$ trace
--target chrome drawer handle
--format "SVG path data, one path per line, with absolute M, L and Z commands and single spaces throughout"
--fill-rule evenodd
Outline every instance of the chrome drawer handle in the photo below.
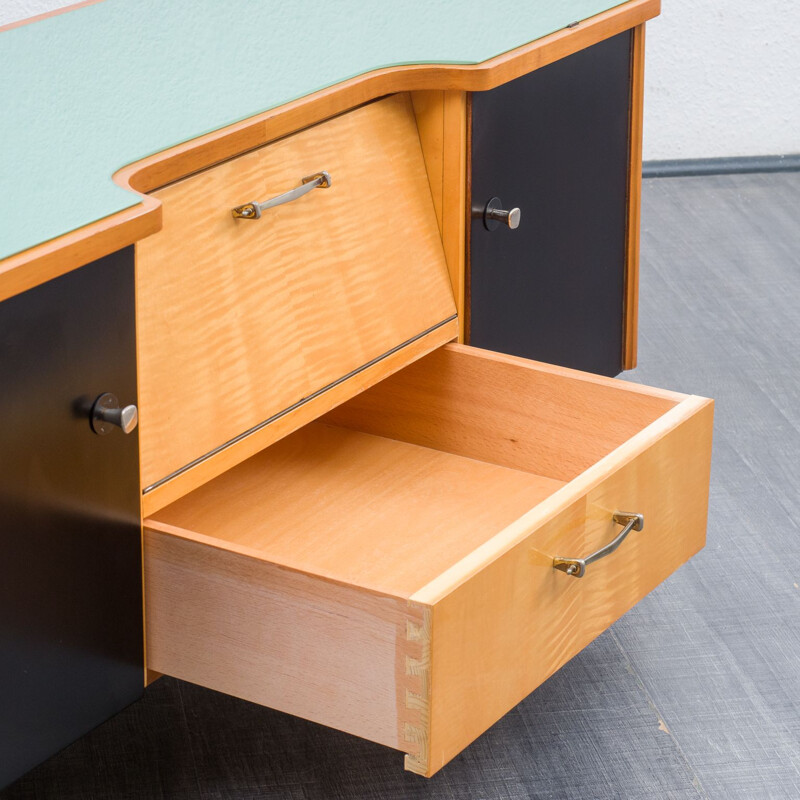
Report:
M 573 577 L 580 578 L 584 576 L 588 565 L 601 559 L 613 553 L 622 543 L 631 531 L 642 531 L 644 524 L 643 514 L 624 512 L 614 512 L 613 521 L 618 524 L 623 525 L 623 529 L 616 538 L 592 554 L 584 558 L 573 558 L 553 557 L 553 569 L 560 570 Z
M 263 211 L 296 200 L 316 188 L 330 188 L 332 181 L 330 174 L 326 170 L 306 177 L 302 178 L 301 185 L 289 191 L 274 197 L 262 203 L 253 202 L 232 208 L 232 217 L 239 219 L 259 219 Z

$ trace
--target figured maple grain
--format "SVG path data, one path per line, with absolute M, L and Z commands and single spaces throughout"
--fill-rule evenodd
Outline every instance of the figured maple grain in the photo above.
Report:
M 155 192 L 163 207 L 163 231 L 137 245 L 137 287 L 142 483 L 145 488 L 451 317 L 456 311 L 409 96 L 394 95 L 252 152 Z M 326 169 L 332 176 L 331 188 L 314 190 L 294 202 L 267 210 L 258 220 L 233 219 L 230 209 L 248 202 L 264 200 L 298 186 L 303 177 Z M 442 344 L 453 335 L 444 326 L 432 337 Z
M 705 545 L 713 402 L 691 396 L 526 517 L 411 598 L 417 603 L 432 607 L 431 647 L 430 756 L 425 775 L 437 771 Z M 610 519 L 616 510 L 644 514 L 644 530 L 632 533 L 614 554 L 588 566 L 585 577 L 578 579 L 553 569 L 553 557 L 585 557 L 615 537 L 621 528 Z

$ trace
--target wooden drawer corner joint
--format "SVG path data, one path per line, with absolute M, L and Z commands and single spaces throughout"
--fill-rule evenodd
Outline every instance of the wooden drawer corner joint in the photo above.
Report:
M 405 713 L 401 722 L 400 736 L 412 752 L 406 754 L 404 765 L 406 770 L 422 775 L 427 775 L 429 770 L 430 693 L 431 689 L 430 670 L 431 609 L 409 603 L 410 609 L 418 614 L 421 612 L 420 625 L 408 618 L 406 625 L 406 644 L 404 684 L 402 688 Z

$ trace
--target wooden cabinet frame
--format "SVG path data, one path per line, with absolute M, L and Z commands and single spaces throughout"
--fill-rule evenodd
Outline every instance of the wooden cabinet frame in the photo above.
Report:
M 125 166 L 112 177 L 118 185 L 141 196 L 137 205 L 0 261 L 0 302 L 144 239 L 162 229 L 162 202 L 150 192 L 353 110 L 387 95 L 410 92 L 425 169 L 419 171 L 426 201 L 426 173 L 459 319 L 448 318 L 435 343 L 414 339 L 404 352 L 387 351 L 386 374 L 424 355 L 434 346 L 455 338 L 463 343 L 468 335 L 470 188 L 470 93 L 490 90 L 623 32 L 632 30 L 625 282 L 622 366 L 628 370 L 636 365 L 644 43 L 644 22 L 660 13 L 660 0 L 634 0 L 482 63 L 471 65 L 412 65 L 375 70 Z M 452 663 L 477 660 L 462 632 L 468 628 L 473 600 L 458 588 L 469 583 L 474 565 L 467 556 L 456 564 L 458 570 L 432 582 L 409 600 L 420 620 L 408 627 L 404 616 L 399 630 L 418 651 L 397 683 L 401 690 L 411 687 L 413 719 L 408 737 L 420 730 L 419 741 L 403 740 L 398 747 L 409 754 L 409 769 L 430 775 L 563 662 L 557 658 L 541 666 L 533 677 L 526 673 L 512 693 L 503 696 L 457 731 L 448 723 L 448 705 L 463 688 L 456 682 L 421 711 L 413 703 L 431 690 L 428 682 L 444 684 L 451 674 L 427 663 L 431 620 L 444 620 L 452 606 L 458 625 L 439 653 L 449 652 Z M 289 425 L 278 424 L 269 436 L 242 435 L 243 444 L 235 458 L 223 449 L 185 481 L 143 498 L 141 516 L 150 517 L 288 433 Z M 566 495 L 542 510 L 538 505 L 481 554 L 481 569 L 499 569 L 511 559 L 508 553 L 530 534 L 531 524 L 544 525 Z M 703 414 L 702 447 L 710 447 L 710 402 L 673 396 L 682 411 L 635 441 L 637 448 L 650 447 L 686 417 Z M 702 545 L 701 524 L 705 517 L 705 484 L 699 481 L 690 546 L 679 540 L 668 564 L 670 570 Z M 621 444 L 615 458 L 576 482 L 575 491 L 593 488 L 589 481 L 614 471 L 635 452 L 632 445 Z M 305 424 L 354 395 L 333 382 L 328 405 L 310 406 L 306 416 L 295 416 L 292 427 Z M 565 375 L 557 368 L 538 365 L 534 369 L 547 375 L 552 369 L 564 383 L 586 382 L 592 391 L 606 380 Z M 480 668 L 459 679 L 476 697 Z M 470 361 L 457 343 L 443 346 L 448 358 Z M 614 619 L 637 599 L 632 590 L 614 607 Z M 367 374 L 355 394 L 365 391 L 383 375 Z M 651 394 L 660 401 L 671 394 L 631 387 L 630 394 Z M 494 354 L 480 357 L 488 363 L 513 363 L 505 356 Z M 428 728 L 441 752 L 428 754 Z M 592 631 L 576 635 L 576 647 L 587 644 Z M 440 277 L 450 301 L 440 252 Z M 371 395 L 388 407 L 379 387 Z M 437 240 L 430 213 L 427 217 L 433 241 Z M 149 537 L 160 528 L 152 518 Z M 652 585 L 667 575 L 652 573 Z M 169 658 L 154 665 L 169 670 Z M 532 367 L 514 365 L 515 374 Z M 506 437 L 503 441 L 518 444 L 519 439 Z M 460 397 L 468 391 L 459 383 Z

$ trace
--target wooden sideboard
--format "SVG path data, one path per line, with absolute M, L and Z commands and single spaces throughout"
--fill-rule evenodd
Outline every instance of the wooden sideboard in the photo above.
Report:
M 3 429 L 3 540 L 12 555 L 1 590 L 2 708 L 0 727 L 15 744 L 0 760 L 2 785 L 135 699 L 149 680 L 165 673 L 347 731 L 405 752 L 406 768 L 425 776 L 434 773 L 704 545 L 713 402 L 609 378 L 635 363 L 644 21 L 659 12 L 654 0 L 635 0 L 545 29 L 475 63 L 373 65 L 356 75 L 146 155 L 115 171 L 115 184 L 138 193 L 133 204 L 0 260 L 0 365 L 8 378 L 0 395 Z M 102 410 L 96 400 L 109 392 L 126 413 Z

